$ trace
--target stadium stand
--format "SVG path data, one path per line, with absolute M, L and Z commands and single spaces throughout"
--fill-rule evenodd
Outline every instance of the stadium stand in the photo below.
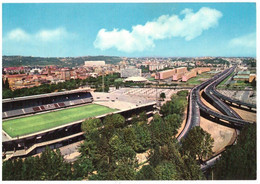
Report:
M 61 107 L 65 107 L 65 104 L 63 103 L 59 103 L 57 104 Z
M 3 111 L 2 115 L 3 119 L 33 113 L 65 107 L 82 104 L 85 103 L 90 103 L 94 100 L 90 92 L 84 91 L 76 91 L 68 93 L 64 92 L 60 92 L 46 95 L 37 95 L 25 97 L 21 97 L 13 99 L 4 99 L 3 102 Z

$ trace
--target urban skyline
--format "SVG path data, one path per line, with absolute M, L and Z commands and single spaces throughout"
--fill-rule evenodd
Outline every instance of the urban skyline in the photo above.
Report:
M 3 4 L 3 55 L 20 55 L 50 57 L 59 57 L 93 55 L 110 55 L 134 57 L 148 56 L 174 57 L 221 56 L 243 56 L 256 57 L 256 7 L 255 3 L 145 3 L 111 3 L 107 4 L 103 3 L 59 4 L 37 4 Z M 118 39 L 109 39 L 112 37 Z

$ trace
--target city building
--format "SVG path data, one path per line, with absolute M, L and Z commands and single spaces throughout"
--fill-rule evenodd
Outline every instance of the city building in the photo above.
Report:
M 234 80 L 239 81 L 249 81 L 250 75 L 250 71 L 241 71 L 237 72 L 237 73 L 233 78 Z M 252 81 L 253 79 L 252 78 L 254 77 L 251 77 Z
M 70 74 L 70 70 L 68 69 L 62 69 L 61 72 L 61 79 L 64 80 L 70 80 L 71 75 Z
M 92 67 L 105 66 L 105 61 L 85 61 L 85 65 L 83 66 L 88 67 Z
M 167 79 L 170 78 L 176 73 L 176 69 L 169 69 L 171 70 L 167 70 L 156 73 L 155 78 L 156 79 L 161 79 L 159 80 L 163 79 Z
M 157 65 L 152 64 L 154 65 L 149 65 L 149 71 L 160 70 L 164 69 L 164 65 L 160 65 L 156 64 Z
M 27 72 L 26 71 L 25 67 L 6 67 L 5 69 L 4 67 L 4 72 L 6 72 L 6 74 L 19 74 Z
M 120 74 L 121 78 L 136 77 L 141 77 L 142 73 L 142 70 L 141 69 L 133 68 L 125 68 L 127 69 L 122 69 L 120 72 Z
M 187 71 L 187 67 L 179 67 L 181 68 L 176 68 L 176 74 L 173 75 L 172 80 L 176 81 L 182 78 L 182 77 Z
M 197 76 L 197 72 L 194 70 L 192 70 L 186 73 L 182 76 L 182 81 L 185 82 L 189 80 L 189 79 Z
M 249 77 L 249 81 L 250 83 L 253 82 L 254 78 L 256 81 L 256 74 L 250 74 Z

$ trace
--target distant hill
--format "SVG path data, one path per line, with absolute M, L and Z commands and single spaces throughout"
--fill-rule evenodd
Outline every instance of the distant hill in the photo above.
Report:
M 21 56 L 3 56 L 2 59 L 2 67 L 6 67 L 25 66 L 40 66 L 55 65 L 65 67 L 72 67 L 82 65 L 84 64 L 84 61 L 92 61 L 103 60 L 108 64 L 115 64 L 121 61 L 122 59 L 121 57 L 113 56 L 92 56 L 72 57 L 41 57 Z

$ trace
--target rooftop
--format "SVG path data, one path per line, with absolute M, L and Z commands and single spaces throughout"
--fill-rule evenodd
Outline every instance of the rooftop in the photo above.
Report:
M 236 74 L 241 75 L 249 75 L 250 73 L 250 71 L 240 71 Z
M 68 91 L 60 92 L 56 92 L 44 94 L 36 95 L 28 96 L 13 98 L 4 99 L 3 98 L 2 103 L 14 102 L 12 101 L 18 101 L 30 99 L 35 99 L 39 98 L 48 97 L 60 95 L 69 94 L 84 91 L 91 91 L 90 88 L 87 88 L 83 89 L 77 89 Z
M 232 78 L 237 79 L 239 78 L 240 79 L 249 79 L 249 76 L 239 75 L 237 75 Z

